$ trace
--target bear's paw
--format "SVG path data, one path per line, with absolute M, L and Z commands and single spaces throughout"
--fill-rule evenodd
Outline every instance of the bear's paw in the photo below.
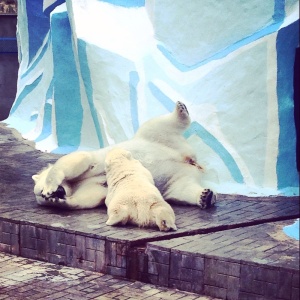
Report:
M 66 193 L 64 187 L 60 186 L 59 185 L 55 191 L 50 193 L 51 192 L 46 192 L 45 194 L 43 190 L 42 195 L 42 197 L 46 199 L 56 199 L 56 198 L 60 199 L 65 200 Z
M 189 115 L 189 113 L 185 104 L 179 101 L 178 101 L 176 105 L 177 113 L 183 117 L 188 117 Z
M 200 194 L 199 205 L 201 209 L 205 209 L 214 206 L 214 205 L 216 201 L 216 195 L 209 189 L 204 189 L 201 195 Z

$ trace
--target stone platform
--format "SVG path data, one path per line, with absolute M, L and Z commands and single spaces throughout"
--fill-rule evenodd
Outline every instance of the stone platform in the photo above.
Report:
M 13 131 L 0 124 L 0 170 L 1 174 L 0 185 L 1 196 L 0 203 L 0 251 L 39 260 L 123 277 L 208 295 L 225 299 L 298 299 L 299 291 L 299 246 L 298 242 L 285 236 L 282 231 L 282 227 L 292 223 L 299 215 L 299 204 L 298 197 L 251 198 L 242 196 L 219 195 L 216 206 L 205 211 L 191 206 L 173 206 L 176 216 L 177 231 L 164 233 L 154 229 L 142 229 L 132 226 L 106 227 L 106 208 L 76 211 L 70 211 L 38 206 L 34 200 L 32 176 L 49 162 L 53 162 L 60 156 L 35 150 L 32 144 L 26 142 Z
M 228 230 L 173 239 L 169 241 L 152 242 L 148 244 L 145 252 L 148 259 L 148 273 L 150 273 L 151 282 L 165 286 L 191 291 L 225 299 L 299 299 L 299 241 L 289 238 L 282 232 L 282 228 L 292 222 L 275 222 Z

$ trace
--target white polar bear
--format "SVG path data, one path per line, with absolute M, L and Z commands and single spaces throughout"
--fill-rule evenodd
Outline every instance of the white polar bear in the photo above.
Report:
M 107 192 L 104 163 L 107 152 L 116 146 L 127 150 L 149 170 L 153 177 L 156 186 L 161 193 L 164 199 L 186 204 L 197 205 L 201 208 L 206 208 L 213 205 L 216 198 L 212 191 L 201 186 L 201 167 L 197 164 L 195 152 L 182 135 L 189 126 L 191 121 L 185 105 L 177 101 L 174 111 L 168 114 L 151 119 L 143 124 L 132 139 L 116 145 L 93 151 L 79 151 L 68 154 L 60 158 L 51 166 L 32 177 L 35 182 L 34 192 L 40 205 L 62 206 L 67 208 L 76 209 L 93 208 L 104 203 Z
M 177 230 L 175 223 L 175 215 L 171 206 L 165 201 L 157 188 L 155 187 L 153 178 L 151 174 L 138 160 L 134 159 L 129 151 L 119 148 L 115 148 L 108 152 L 105 161 L 105 167 L 108 190 L 105 202 L 107 209 L 108 216 L 107 225 L 115 225 L 120 223 L 124 225 L 128 223 L 144 227 L 157 225 L 161 231 Z

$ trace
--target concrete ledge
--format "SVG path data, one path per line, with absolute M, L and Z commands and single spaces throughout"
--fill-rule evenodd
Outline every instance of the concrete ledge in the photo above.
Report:
M 299 299 L 299 242 L 289 238 L 282 233 L 282 227 L 292 223 L 291 221 L 264 224 L 213 233 L 174 239 L 170 241 L 153 242 L 148 244 L 145 252 L 148 258 L 148 269 L 149 279 L 151 283 L 216 297 L 229 300 L 238 299 Z

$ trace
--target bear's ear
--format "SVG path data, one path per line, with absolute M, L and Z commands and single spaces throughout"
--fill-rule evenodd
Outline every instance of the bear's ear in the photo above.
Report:
M 37 174 L 36 174 L 32 176 L 32 179 L 35 181 L 33 182 L 37 182 L 38 181 L 40 176 Z

